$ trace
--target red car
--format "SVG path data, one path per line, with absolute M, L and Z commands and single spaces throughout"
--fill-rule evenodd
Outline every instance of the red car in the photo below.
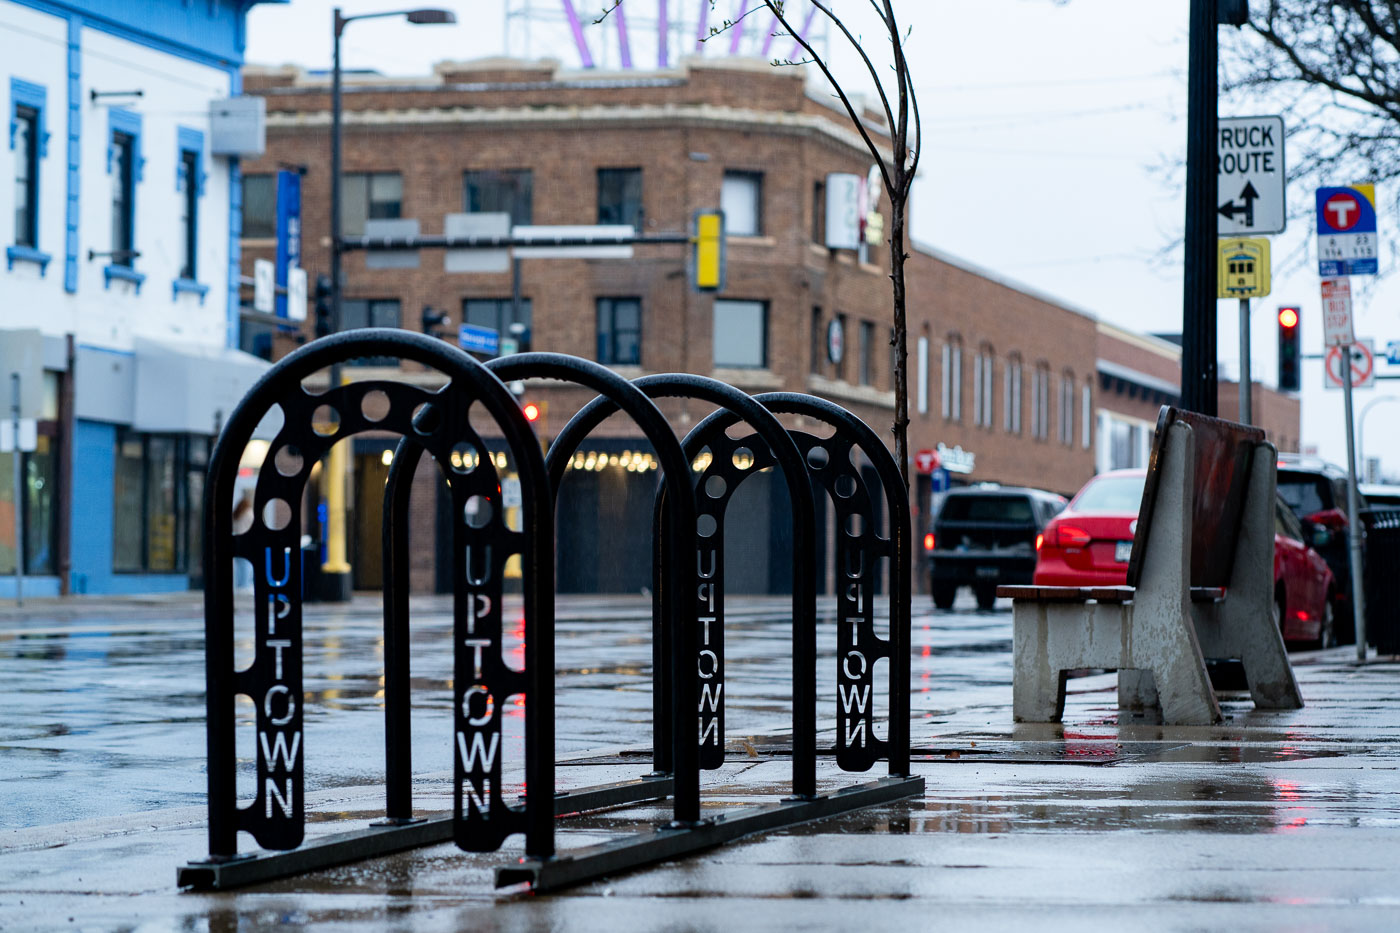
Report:
M 1060 514 L 1048 523 L 1037 545 L 1038 556 L 1033 582 L 1038 585 L 1065 586 L 1124 585 L 1146 474 L 1146 470 L 1120 470 L 1101 474 L 1086 484 Z M 1274 613 L 1286 641 L 1329 647 L 1337 644 L 1334 623 L 1335 581 L 1325 561 L 1307 544 L 1301 524 L 1284 502 L 1275 502 Z

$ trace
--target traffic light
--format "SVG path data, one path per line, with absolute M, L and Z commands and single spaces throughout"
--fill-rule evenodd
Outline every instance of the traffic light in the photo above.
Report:
M 547 436 L 548 424 L 548 401 L 521 401 L 521 407 L 527 421 L 531 423 L 537 437 L 543 438 Z
M 446 312 L 435 309 L 428 305 L 424 305 L 421 314 L 421 328 L 423 333 L 432 336 L 438 336 L 436 329 L 440 326 L 450 325 L 450 318 Z
M 715 292 L 724 290 L 726 274 L 726 252 L 724 218 L 722 210 L 698 211 L 694 216 L 689 266 L 690 285 L 694 290 L 704 292 Z
M 1280 307 L 1278 313 L 1278 388 L 1283 391 L 1300 391 L 1300 316 L 1298 307 Z
M 318 338 L 327 336 L 332 333 L 331 309 L 331 300 L 332 284 L 330 276 L 325 274 L 319 274 L 316 279 L 314 294 L 315 308 L 315 333 Z

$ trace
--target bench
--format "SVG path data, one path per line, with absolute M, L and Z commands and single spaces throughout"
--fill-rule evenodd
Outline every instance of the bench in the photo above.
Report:
M 1261 429 L 1164 406 L 1159 414 L 1125 586 L 1093 587 L 1001 586 L 997 595 L 1013 599 L 1013 715 L 1019 722 L 1054 722 L 1063 716 L 1067 674 L 1075 669 L 1099 668 L 1119 671 L 1119 709 L 1129 712 L 1159 709 L 1166 724 L 1211 724 L 1222 719 L 1210 679 L 1206 659 L 1240 659 L 1256 708 L 1295 709 L 1303 705 L 1279 630 L 1272 617 L 1276 452 Z

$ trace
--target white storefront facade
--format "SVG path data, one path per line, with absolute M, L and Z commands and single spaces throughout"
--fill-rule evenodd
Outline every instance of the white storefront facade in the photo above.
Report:
M 0 100 L 8 132 L 0 152 L 0 367 L 0 408 L 8 418 L 17 373 L 22 417 L 37 421 L 35 444 L 20 457 L 21 493 L 16 502 L 12 454 L 0 452 L 0 599 L 15 595 L 16 514 L 23 526 L 24 595 L 141 592 L 183 589 L 198 581 L 203 472 L 213 435 L 263 364 L 238 352 L 238 154 L 215 142 L 217 103 L 238 95 L 246 9 L 244 0 L 147 0 L 139 4 L 102 0 L 0 0 Z

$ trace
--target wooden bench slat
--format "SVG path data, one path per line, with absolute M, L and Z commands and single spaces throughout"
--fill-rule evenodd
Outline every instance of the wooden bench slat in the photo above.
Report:
M 1064 602 L 1085 601 L 1088 597 L 1086 588 L 1070 586 L 1005 585 L 997 587 L 997 596 L 1006 598 Z
M 1090 598 L 1100 602 L 1123 603 L 1131 601 L 1135 593 L 1135 588 L 1130 586 L 1123 585 L 1119 586 L 1110 586 L 1088 587 Z

